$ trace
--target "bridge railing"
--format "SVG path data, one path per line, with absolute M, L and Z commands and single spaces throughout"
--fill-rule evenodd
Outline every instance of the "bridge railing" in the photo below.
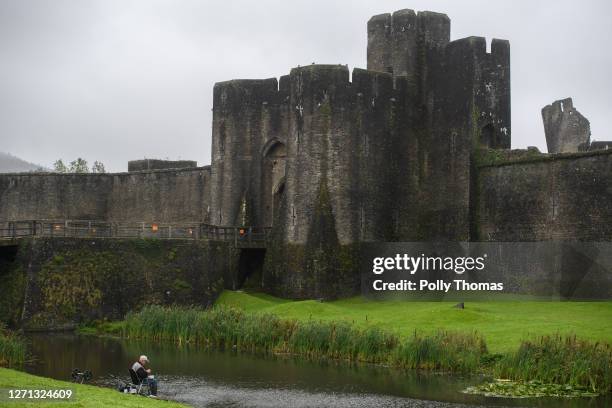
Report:
M 169 239 L 197 239 L 231 241 L 237 246 L 246 246 L 260 244 L 268 239 L 270 228 L 246 226 L 217 226 L 200 223 L 158 223 L 136 222 L 115 222 L 80 220 L 34 220 L 32 221 L 0 221 L 0 239 L 15 239 L 27 237 L 57 237 L 86 238 L 146 238 Z
M 15 239 L 25 237 L 29 237 L 33 235 L 33 231 L 35 231 L 35 227 L 36 221 L 13 221 L 11 222 L 0 222 L 0 238 Z

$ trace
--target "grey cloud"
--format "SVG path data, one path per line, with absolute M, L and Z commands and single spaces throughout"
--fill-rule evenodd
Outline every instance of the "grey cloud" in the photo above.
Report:
M 30 161 L 49 165 L 57 158 L 72 159 L 78 156 L 105 162 L 110 170 L 125 171 L 127 160 L 145 157 L 193 158 L 203 164 L 210 162 L 212 89 L 214 82 L 229 79 L 279 76 L 288 72 L 291 67 L 313 63 L 344 63 L 352 67 L 365 67 L 366 23 L 371 15 L 407 8 L 445 12 L 452 18 L 452 39 L 472 35 L 509 39 L 512 47 L 512 70 L 513 148 L 534 145 L 546 150 L 539 108 L 555 99 L 572 96 L 576 107 L 590 120 L 594 139 L 610 139 L 612 78 L 608 73 L 612 64 L 612 54 L 606 52 L 612 34 L 611 17 L 612 3 L 602 0 L 579 7 L 575 1 L 349 1 L 201 1 L 179 0 L 156 1 L 84 0 L 1 0 L 0 5 L 0 151 L 10 152 Z

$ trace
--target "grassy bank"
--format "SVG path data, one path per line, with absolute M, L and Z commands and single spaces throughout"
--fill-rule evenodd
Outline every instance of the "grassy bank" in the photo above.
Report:
M 0 366 L 14 366 L 22 364 L 24 362 L 26 353 L 26 347 L 23 339 L 5 329 L 0 322 Z
M 40 377 L 13 370 L 0 368 L 0 388 L 29 389 L 71 389 L 75 391 L 75 398 L 69 401 L 61 402 L 50 401 L 48 402 L 37 401 L 29 403 L 22 403 L 12 402 L 6 405 L 13 408 L 30 407 L 76 407 L 99 408 L 111 406 L 117 408 L 135 408 L 145 406 L 151 408 L 178 408 L 187 406 L 181 404 L 131 395 L 125 395 L 114 390 L 110 389 L 93 386 L 77 384 Z
M 172 341 L 181 344 L 186 343 L 245 351 L 286 353 L 318 358 L 327 358 L 388 364 L 401 367 L 458 372 L 473 372 L 478 370 L 482 356 L 487 352 L 485 342 L 475 333 L 461 334 L 441 331 L 433 335 L 423 336 L 415 334 L 402 340 L 396 335 L 375 327 L 359 328 L 344 322 L 301 321 L 281 319 L 271 314 L 245 312 L 235 308 L 221 306 L 205 311 L 197 309 L 171 308 L 149 306 L 137 313 L 129 313 L 124 321 L 123 336 L 131 338 Z
M 504 353 L 517 350 L 523 340 L 557 333 L 592 341 L 612 343 L 612 302 L 554 302 L 521 300 L 466 302 L 463 310 L 451 307 L 457 302 L 372 301 L 359 297 L 327 302 L 319 302 L 314 300 L 291 301 L 260 294 L 224 291 L 215 304 L 235 307 L 250 312 L 263 312 L 273 314 L 281 318 L 302 321 L 313 319 L 328 321 L 344 321 L 361 328 L 376 327 L 389 331 L 401 337 L 413 335 L 415 331 L 424 334 L 431 334 L 441 330 L 461 332 L 478 332 L 485 338 L 490 352 L 495 353 Z

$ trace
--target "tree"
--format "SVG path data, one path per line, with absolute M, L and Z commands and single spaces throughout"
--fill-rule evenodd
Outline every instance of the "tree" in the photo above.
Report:
M 95 161 L 93 164 L 91 169 L 92 173 L 105 173 L 105 168 L 103 163 L 98 161 Z
M 88 166 L 87 161 L 81 158 L 77 158 L 77 159 L 73 161 L 70 163 L 69 172 L 74 173 L 89 173 L 89 169 Z
M 69 166 L 65 165 L 62 159 L 58 159 L 54 164 L 54 171 L 60 173 L 90 173 L 87 161 L 81 158 L 77 158 L 76 160 L 70 162 Z M 99 161 L 95 161 L 91 168 L 91 173 L 105 173 L 105 167 L 103 163 Z
M 58 159 L 58 160 L 54 162 L 54 171 L 60 173 L 67 173 L 68 171 L 68 169 L 66 165 L 64 164 L 62 159 Z

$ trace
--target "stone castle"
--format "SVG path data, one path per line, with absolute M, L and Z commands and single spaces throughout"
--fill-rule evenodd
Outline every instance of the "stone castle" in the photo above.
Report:
M 543 110 L 548 147 L 553 154 L 542 154 L 537 149 L 511 150 L 510 42 L 493 38 L 489 48 L 484 37 L 471 37 L 450 41 L 450 19 L 444 14 L 402 10 L 372 17 L 368 23 L 367 69 L 354 68 L 351 74 L 345 65 L 313 65 L 295 68 L 279 79 L 235 80 L 214 84 L 211 166 L 197 167 L 191 162 L 166 163 L 150 160 L 131 162 L 127 174 L 0 174 L 0 220 L 59 219 L 165 222 L 195 221 L 220 226 L 271 226 L 272 230 L 257 285 L 272 293 L 288 297 L 321 297 L 350 295 L 359 290 L 359 279 L 354 262 L 361 243 L 399 241 L 475 241 L 612 240 L 612 150 L 599 150 L 591 143 L 587 120 L 577 113 L 565 120 L 554 105 Z

